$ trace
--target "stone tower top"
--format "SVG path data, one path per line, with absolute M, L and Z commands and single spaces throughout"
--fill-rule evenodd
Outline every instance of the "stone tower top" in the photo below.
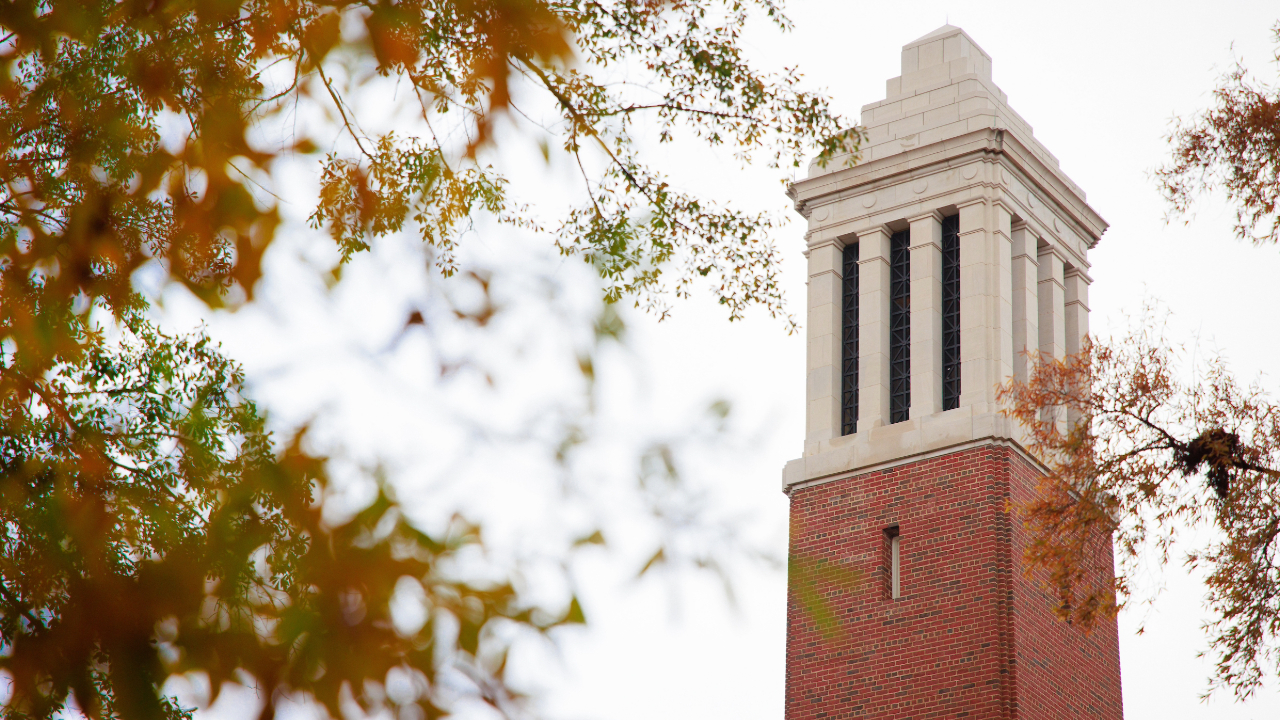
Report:
M 929 81 L 919 74 L 929 72 L 932 67 L 947 65 L 943 70 L 934 70 L 932 74 L 947 77 L 953 75 L 976 74 L 991 80 L 991 58 L 961 29 L 948 24 L 904 46 L 902 52 L 902 77 L 891 80 L 891 84 L 909 76 L 908 90 L 912 89 L 917 78 Z M 961 63 L 955 67 L 958 72 L 952 72 L 951 63 Z M 895 95 L 891 85 L 889 96 Z
M 1009 106 L 1007 95 L 992 81 L 992 59 L 963 29 L 949 25 L 944 26 L 902 47 L 901 75 L 886 81 L 886 99 L 861 106 L 861 123 L 868 135 L 861 149 L 862 164 L 986 128 L 1011 133 L 1052 179 L 1047 181 L 1062 188 L 1072 205 L 1085 206 L 1085 192 L 1061 171 L 1058 159 L 1035 138 L 1031 125 Z M 812 163 L 809 169 L 809 179 L 833 172 L 846 165 L 842 158 L 836 158 L 824 168 Z M 1106 223 L 1085 222 L 1091 231 L 1084 239 L 1092 248 Z
M 885 99 L 862 107 L 865 138 L 855 163 L 838 156 L 824 166 L 810 165 L 808 176 L 788 190 L 808 224 L 808 409 L 804 453 L 784 470 L 785 487 L 813 484 L 977 442 L 1024 443 L 1023 430 L 1003 415 L 996 388 L 1011 378 L 1026 378 L 1030 350 L 1055 359 L 1078 351 L 1088 330 L 1088 251 L 1098 243 L 1107 225 L 992 80 L 992 59 L 961 29 L 947 25 L 902 47 L 902 74 L 887 81 Z

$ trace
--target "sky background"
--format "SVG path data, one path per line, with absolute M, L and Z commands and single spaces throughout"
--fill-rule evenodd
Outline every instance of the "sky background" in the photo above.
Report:
M 856 120 L 861 105 L 884 99 L 886 79 L 899 75 L 900 47 L 948 22 L 964 29 L 992 58 L 994 80 L 1111 227 L 1092 254 L 1091 326 L 1096 336 L 1119 330 L 1150 301 L 1169 314 L 1168 341 L 1192 357 L 1221 351 L 1239 374 L 1276 391 L 1277 309 L 1280 249 L 1248 247 L 1231 237 L 1231 213 L 1219 201 L 1206 201 L 1189 221 L 1170 224 L 1150 172 L 1165 160 L 1171 119 L 1207 106 L 1215 81 L 1240 58 L 1261 78 L 1277 78 L 1270 28 L 1280 16 L 1273 4 L 1258 2 L 866 3 L 793 1 L 787 6 L 795 29 L 783 36 L 762 24 L 747 32 L 747 46 L 761 67 L 800 66 L 812 87 L 824 88 L 842 114 Z M 763 564 L 736 565 L 736 606 L 709 575 L 688 574 L 678 583 L 630 580 L 636 566 L 603 555 L 581 561 L 582 593 L 591 629 L 562 636 L 556 652 L 532 652 L 525 681 L 541 690 L 541 707 L 551 718 L 718 718 L 776 720 L 784 715 L 785 573 Z M 759 312 L 735 324 L 704 294 L 676 304 L 673 317 L 661 323 L 628 309 L 629 344 L 606 353 L 599 405 L 603 443 L 587 463 L 601 474 L 624 472 L 630 436 L 644 433 L 688 440 L 691 419 L 719 397 L 734 403 L 730 436 L 691 452 L 687 471 L 706 484 L 720 509 L 742 520 L 744 532 L 779 557 L 784 556 L 787 501 L 780 488 L 781 466 L 802 452 L 804 387 L 804 332 L 788 336 L 782 323 Z M 415 294 L 427 294 L 412 246 L 392 247 L 356 261 L 337 296 L 325 296 L 286 269 L 307 253 L 275 251 L 260 306 L 208 319 L 211 332 L 247 366 L 258 393 L 278 417 L 297 419 L 322 410 L 331 416 L 326 429 L 364 459 L 382 458 L 434 503 L 424 514 L 449 506 L 426 467 L 445 474 L 469 431 L 456 423 L 419 417 L 427 383 L 377 353 L 391 342 Z M 1138 578 L 1139 598 L 1120 618 L 1124 701 L 1129 720 L 1192 717 L 1257 720 L 1280 717 L 1280 684 L 1273 682 L 1244 704 L 1223 694 L 1201 703 L 1211 666 L 1196 653 L 1206 648 L 1198 580 L 1176 565 Z M 656 149 L 677 184 L 750 208 L 791 213 L 777 171 L 742 167 L 729 156 L 679 144 Z M 516 257 L 569 289 L 546 295 L 512 331 L 521 348 L 576 341 L 572 323 L 539 325 L 547 317 L 575 317 L 589 311 L 591 292 L 580 292 L 582 268 L 522 255 L 499 242 L 481 241 L 478 253 Z M 559 518 L 517 457 L 504 461 L 491 446 L 481 479 L 451 497 L 518 526 L 530 517 Z M 775 238 L 785 257 L 784 278 L 791 310 L 803 322 L 804 292 L 803 223 L 799 216 Z M 528 380 L 522 407 L 543 407 L 573 380 L 542 376 L 536 363 L 507 370 Z M 460 387 L 449 397 L 467 412 L 502 415 L 505 407 L 485 405 L 481 389 Z M 166 298 L 173 322 L 190 324 L 199 313 L 177 296 Z M 550 168 L 544 192 L 554 195 L 564 169 Z

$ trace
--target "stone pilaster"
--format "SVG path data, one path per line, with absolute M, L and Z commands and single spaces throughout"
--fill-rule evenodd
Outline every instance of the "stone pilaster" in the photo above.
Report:
M 1037 250 L 1038 238 L 1021 222 L 1013 225 L 1012 270 L 1013 354 L 1014 377 L 1025 382 L 1028 376 L 1029 355 L 1039 349 L 1038 261 Z
M 1088 335 L 1089 329 L 1088 287 L 1091 280 L 1082 270 L 1066 265 L 1064 275 L 1064 324 L 1066 352 L 1071 355 L 1082 351 L 1084 337 Z M 1078 410 L 1070 409 L 1067 414 L 1067 422 L 1074 427 L 1083 417 Z
M 936 211 L 910 219 L 911 255 L 911 418 L 923 417 L 942 411 L 942 215 Z
M 1065 292 L 1064 265 L 1061 256 L 1051 248 L 1047 247 L 1038 254 L 1039 351 L 1047 358 L 1061 359 L 1066 353 L 1065 305 Z
M 842 337 L 842 260 L 843 244 L 834 240 L 826 240 L 809 248 L 808 255 L 807 358 L 807 405 L 806 438 L 808 442 L 818 442 L 838 436 L 840 432 L 840 397 Z
M 1067 266 L 1064 269 L 1064 311 L 1065 349 L 1068 354 L 1078 353 L 1082 348 L 1082 341 L 1089 331 L 1088 289 L 1091 279 L 1079 268 Z
M 859 318 L 859 398 L 860 410 L 857 428 L 859 433 L 889 424 L 890 415 L 890 283 L 890 234 L 886 227 L 882 226 L 858 233 L 859 251 Z
M 1002 203 L 982 199 L 960 205 L 960 229 L 961 406 L 993 406 L 997 389 L 1013 372 L 1012 303 L 1012 247 L 1011 214 Z

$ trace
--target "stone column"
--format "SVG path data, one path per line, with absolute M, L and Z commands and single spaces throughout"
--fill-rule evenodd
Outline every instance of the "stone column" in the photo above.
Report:
M 1083 270 L 1069 265 L 1064 267 L 1064 311 L 1065 349 L 1068 354 L 1079 353 L 1082 348 L 1082 341 L 1089 331 L 1088 288 L 1091 280 Z
M 1030 231 L 1025 223 L 1019 222 L 1012 226 L 1012 266 L 1013 360 L 1014 376 L 1021 381 L 1027 380 L 1029 367 L 1029 354 L 1039 350 L 1038 317 L 1039 313 L 1038 294 L 1038 261 L 1037 250 L 1038 238 Z
M 1081 269 L 1067 265 L 1064 274 L 1064 314 L 1065 348 L 1068 355 L 1079 353 L 1083 346 L 1083 340 L 1089 331 L 1088 287 L 1091 280 Z M 1066 418 L 1069 426 L 1074 427 L 1083 417 L 1078 410 L 1070 409 Z
M 1038 301 L 1040 313 L 1039 321 L 1040 353 L 1046 359 L 1060 359 L 1064 357 L 1067 347 L 1066 343 L 1064 265 L 1061 255 L 1053 248 L 1047 247 L 1039 255 L 1038 277 L 1039 293 Z M 1055 419 L 1058 424 L 1059 432 L 1065 432 L 1067 428 L 1060 408 L 1049 408 L 1041 412 L 1041 419 L 1046 420 Z
M 1039 351 L 1047 358 L 1061 359 L 1066 353 L 1064 264 L 1060 255 L 1052 247 L 1047 247 L 1038 254 Z
M 887 228 L 882 226 L 858 233 L 859 251 L 860 320 L 859 325 L 859 399 L 860 409 L 857 428 L 860 432 L 889 424 L 891 399 L 890 388 L 890 241 L 891 235 Z
M 911 257 L 911 397 L 910 418 L 919 418 L 942 411 L 942 236 L 941 213 L 935 211 L 928 214 L 910 219 Z
M 997 289 L 999 301 L 997 308 L 998 331 L 994 339 L 998 344 L 992 356 L 995 381 L 990 388 L 990 402 L 994 403 L 998 386 L 1006 382 L 1013 376 L 1014 368 L 1013 323 L 1012 252 L 1012 210 L 1002 201 L 998 199 L 991 204 L 992 235 L 993 249 L 995 254 L 992 265 L 999 281 Z
M 806 436 L 807 442 L 819 442 L 837 437 L 840 433 L 840 407 L 842 336 L 842 260 L 843 244 L 833 239 L 817 241 L 808 251 L 807 363 L 807 405 Z
M 1010 376 L 1013 370 L 1012 313 L 1012 263 L 1011 214 L 1002 203 L 984 198 L 960 205 L 960 230 L 961 406 L 993 406 L 998 386 Z

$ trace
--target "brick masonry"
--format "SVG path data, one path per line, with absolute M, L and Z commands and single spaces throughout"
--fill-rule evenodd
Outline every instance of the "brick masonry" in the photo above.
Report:
M 1027 533 L 1010 507 L 1033 494 L 1039 470 L 1009 445 L 993 443 L 791 491 L 791 557 L 859 573 L 856 585 L 845 578 L 819 586 L 825 607 L 836 615 L 836 626 L 818 624 L 794 586 L 789 590 L 786 699 L 786 720 L 854 718 L 926 719 L 930 718 L 1121 719 L 1122 710 L 1116 623 L 1101 623 L 1089 634 L 1056 618 L 1053 599 L 1021 570 Z M 901 538 L 901 599 L 892 600 L 889 593 L 887 528 L 897 525 Z M 1100 566 L 1113 568 L 1109 542 Z

